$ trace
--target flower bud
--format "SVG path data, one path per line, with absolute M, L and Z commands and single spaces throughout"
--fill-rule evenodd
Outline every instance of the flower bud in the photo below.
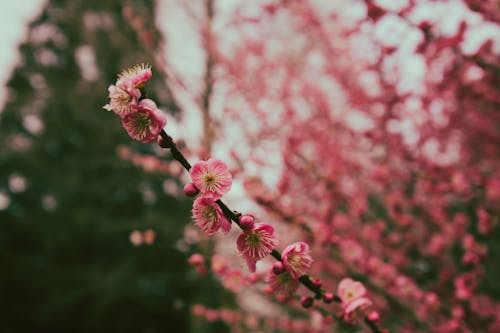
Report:
M 314 299 L 312 297 L 306 296 L 302 296 L 300 301 L 301 305 L 305 308 L 310 308 L 313 304 Z
M 379 320 L 380 318 L 380 314 L 376 311 L 371 311 L 368 315 L 367 317 L 369 321 L 375 322 Z
M 245 231 L 252 230 L 252 229 L 254 225 L 255 218 L 252 215 L 246 214 L 240 217 L 239 223 L 241 228 Z
M 332 293 L 327 292 L 323 294 L 323 299 L 324 303 L 328 304 L 333 302 L 334 298 L 334 294 Z
M 196 266 L 201 265 L 204 263 L 204 259 L 202 255 L 198 253 L 196 253 L 192 255 L 191 256 L 188 260 L 188 263 L 193 266 Z
M 195 187 L 193 183 L 189 183 L 185 185 L 183 189 L 184 194 L 189 197 L 195 197 L 199 192 L 199 190 Z
M 274 262 L 272 269 L 274 274 L 277 275 L 281 274 L 281 273 L 285 272 L 285 268 L 282 262 L 280 261 L 275 263 Z
M 316 289 L 320 289 L 322 286 L 322 281 L 319 279 L 315 278 L 311 278 L 311 281 L 313 285 Z

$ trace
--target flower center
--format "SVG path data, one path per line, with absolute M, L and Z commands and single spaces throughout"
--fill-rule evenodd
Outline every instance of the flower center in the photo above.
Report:
M 140 115 L 133 120 L 133 126 L 137 135 L 141 138 L 145 137 L 151 124 L 151 120 L 149 116 L 147 115 Z
M 208 186 L 214 185 L 216 181 L 216 179 L 215 175 L 209 173 L 204 176 L 204 181 L 207 185 Z
M 290 266 L 295 267 L 300 266 L 301 262 L 301 258 L 299 256 L 293 255 L 288 257 L 288 261 L 290 265 Z
M 246 236 L 247 244 L 251 247 L 256 247 L 260 245 L 261 244 L 261 240 L 259 235 L 255 233 L 251 233 Z
M 217 212 L 215 208 L 211 206 L 207 206 L 203 211 L 203 216 L 205 220 L 209 220 L 212 221 L 216 220 L 217 216 Z

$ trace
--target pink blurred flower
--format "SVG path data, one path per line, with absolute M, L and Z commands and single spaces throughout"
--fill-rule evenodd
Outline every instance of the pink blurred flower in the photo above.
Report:
M 130 242 L 135 246 L 140 246 L 143 242 L 143 236 L 141 232 L 137 230 L 135 230 L 131 232 L 129 238 Z
M 191 307 L 191 309 L 192 313 L 197 316 L 203 316 L 205 312 L 205 307 L 203 305 L 199 304 L 196 304 Z
M 247 283 L 246 279 L 244 275 L 240 270 L 233 269 L 226 272 L 223 277 L 222 282 L 225 288 L 229 290 L 234 292 L 238 292 L 242 290 L 242 289 L 246 284 Z
M 126 85 L 130 84 L 135 88 L 142 88 L 146 82 L 150 79 L 152 75 L 151 66 L 147 64 L 141 63 L 143 64 L 138 64 L 121 72 L 118 76 L 117 84 L 118 86 L 122 85 Z
M 210 159 L 206 161 L 200 161 L 194 165 L 190 170 L 191 177 L 194 184 L 201 192 L 202 196 L 216 200 L 220 198 L 226 193 L 228 192 L 232 184 L 232 177 L 225 163 L 218 159 Z
M 239 252 L 246 260 L 250 271 L 255 273 L 255 266 L 257 261 L 269 255 L 278 242 L 273 236 L 274 232 L 273 227 L 267 224 L 259 223 L 254 225 L 251 230 L 243 232 L 237 239 L 237 247 Z
M 275 274 L 272 270 L 267 281 L 272 291 L 278 295 L 283 297 L 288 298 L 294 295 L 297 290 L 299 286 L 299 281 L 293 278 L 288 272 L 284 272 L 280 274 Z
M 189 259 L 188 258 L 188 263 L 194 267 L 201 276 L 203 276 L 207 274 L 207 270 L 204 263 L 204 259 L 202 255 L 198 253 L 194 253 L 196 254 L 191 255 Z
M 188 263 L 191 265 L 196 266 L 201 265 L 204 263 L 204 259 L 202 255 L 198 253 L 194 253 L 193 256 L 192 254 L 188 260 Z
M 151 229 L 147 229 L 149 230 L 145 230 L 143 234 L 144 242 L 149 245 L 152 245 L 154 242 L 156 235 L 155 231 Z
M 225 233 L 229 232 L 231 225 L 224 215 L 220 207 L 212 200 L 208 198 L 204 197 L 199 197 L 193 202 L 192 216 L 197 226 L 209 235 L 212 235 L 220 229 Z
M 488 199 L 492 201 L 496 201 L 500 199 L 500 176 L 497 175 L 497 176 L 489 178 L 487 181 L 486 186 L 486 195 Z
M 349 278 L 345 278 L 340 281 L 338 286 L 337 293 L 341 299 L 343 304 L 348 303 L 353 300 L 360 297 L 364 296 L 366 293 L 366 289 L 361 282 L 355 281 Z
M 283 264 L 286 269 L 294 279 L 298 279 L 302 275 L 306 274 L 311 265 L 313 260 L 310 255 L 310 250 L 308 244 L 301 242 L 297 242 L 286 247 L 282 254 L 282 260 Z
M 371 305 L 372 305 L 372 303 L 369 299 L 364 297 L 360 297 L 355 299 L 348 303 L 343 307 L 344 313 L 344 320 L 347 320 L 346 321 L 350 320 L 351 316 L 356 310 L 363 309 Z
M 349 320 L 352 313 L 358 309 L 364 308 L 372 304 L 372 303 L 369 299 L 364 297 L 366 293 L 366 289 L 361 282 L 355 281 L 349 278 L 345 278 L 340 281 L 338 288 L 337 293 L 341 300 L 342 308 L 344 312 L 344 320 Z
M 219 255 L 215 254 L 211 257 L 211 270 L 216 273 L 221 274 L 222 274 L 227 270 L 228 264 L 225 258 Z
M 141 142 L 146 143 L 155 141 L 166 123 L 166 121 L 160 110 L 158 110 L 156 105 L 151 99 L 143 99 L 138 105 L 134 107 L 134 111 L 125 115 L 122 120 L 122 124 L 128 133 L 132 138 Z

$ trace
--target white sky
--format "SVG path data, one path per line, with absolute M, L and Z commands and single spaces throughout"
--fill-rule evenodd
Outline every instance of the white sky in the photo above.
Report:
M 18 64 L 19 58 L 19 53 L 17 49 L 18 45 L 27 35 L 27 25 L 39 12 L 46 0 L 22 0 L 20 1 L 1 1 L 0 6 L 0 38 L 2 42 L 0 52 L 0 111 L 4 107 L 6 96 L 6 90 L 5 86 L 14 68 Z

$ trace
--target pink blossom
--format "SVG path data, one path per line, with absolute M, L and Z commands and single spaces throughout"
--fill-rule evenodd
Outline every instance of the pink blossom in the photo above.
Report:
M 313 260 L 310 255 L 310 250 L 308 244 L 301 242 L 297 242 L 286 247 L 282 254 L 282 260 L 283 264 L 286 269 L 294 279 L 299 279 L 302 275 L 306 274 L 311 265 Z
M 143 99 L 138 105 L 134 107 L 134 111 L 125 115 L 122 120 L 122 124 L 128 133 L 132 138 L 141 142 L 146 143 L 155 141 L 166 123 L 166 121 L 162 113 L 157 108 L 155 103 L 149 99 Z
M 255 265 L 257 261 L 269 255 L 278 242 L 273 236 L 274 232 L 273 227 L 267 224 L 257 223 L 259 224 L 254 224 L 253 229 L 242 233 L 237 240 L 237 245 L 239 253 L 246 259 L 250 272 L 255 272 Z
M 372 303 L 368 298 L 362 297 L 360 297 L 355 299 L 343 306 L 344 314 L 344 320 L 348 321 L 350 318 L 352 313 L 359 309 L 363 309 L 373 304 Z
M 213 199 L 214 201 L 217 200 L 227 193 L 231 187 L 232 183 L 232 177 L 225 163 L 218 159 L 210 159 L 206 161 L 200 161 L 191 167 L 190 173 L 193 183 L 201 192 L 202 196 Z
M 108 95 L 110 99 L 109 103 L 103 106 L 104 109 L 114 112 L 122 117 L 133 111 L 137 105 L 137 101 L 141 95 L 140 91 L 126 84 L 120 85 L 110 85 L 108 89 Z
M 220 229 L 225 233 L 229 232 L 231 225 L 224 215 L 220 207 L 212 200 L 208 198 L 204 197 L 198 197 L 194 202 L 192 212 L 192 216 L 197 226 L 209 235 L 212 235 Z
M 118 76 L 117 84 L 118 86 L 123 85 L 131 85 L 135 88 L 142 88 L 146 82 L 150 79 L 152 75 L 151 66 L 147 64 L 141 63 L 143 64 L 138 64 L 121 72 Z
M 234 292 L 238 292 L 242 290 L 242 289 L 246 284 L 247 283 L 246 279 L 244 275 L 240 270 L 232 269 L 224 273 L 222 280 L 222 282 L 225 288 L 229 290 Z
M 279 274 L 274 274 L 272 270 L 267 281 L 272 291 L 278 295 L 283 297 L 288 298 L 294 295 L 297 290 L 299 286 L 299 281 L 295 279 L 287 272 Z
M 366 293 L 366 289 L 361 282 L 355 281 L 349 278 L 344 278 L 339 284 L 338 288 L 337 293 L 341 300 L 342 307 L 344 311 L 344 319 L 347 320 L 350 318 L 351 313 L 360 308 L 366 307 L 372 304 L 372 303 L 369 299 L 364 297 Z
M 357 298 L 364 296 L 366 293 L 366 289 L 361 282 L 355 281 L 349 278 L 345 278 L 340 281 L 338 286 L 337 293 L 341 299 L 343 304 L 348 303 Z

